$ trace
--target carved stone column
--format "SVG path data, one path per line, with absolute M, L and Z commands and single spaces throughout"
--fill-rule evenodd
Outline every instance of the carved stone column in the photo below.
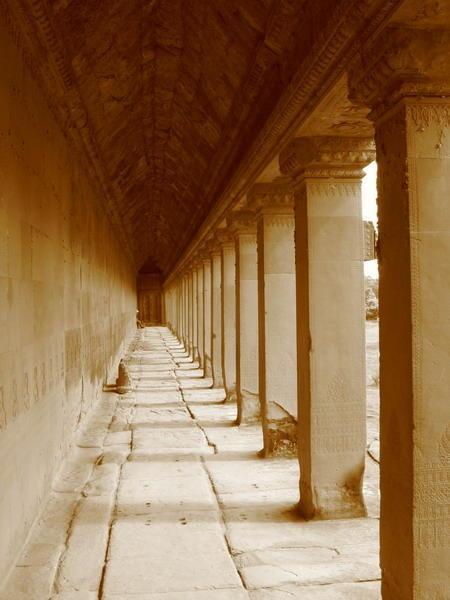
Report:
M 184 273 L 180 279 L 181 279 L 180 283 L 181 301 L 181 340 L 186 349 L 187 348 L 186 344 L 186 340 L 187 334 L 186 336 L 187 326 L 187 308 L 186 301 L 187 303 L 186 284 L 186 278 Z
M 198 359 L 201 367 L 203 368 L 205 363 L 204 358 L 204 292 L 203 287 L 204 283 L 203 272 L 203 260 L 198 260 L 197 263 L 197 331 L 198 353 Z
M 238 412 L 237 423 L 242 424 L 258 421 L 260 417 L 260 408 L 258 390 L 258 294 L 257 263 L 256 222 L 255 214 L 250 211 L 241 211 L 230 214 L 228 224 L 235 237 L 236 268 L 236 381 Z
M 203 366 L 205 377 L 212 377 L 212 333 L 211 310 L 212 301 L 211 284 L 211 259 L 206 250 L 202 253 L 203 269 L 203 321 L 204 325 L 203 332 L 204 361 Z
M 375 124 L 378 171 L 379 247 L 381 445 L 381 541 L 382 591 L 384 600 L 428 600 L 448 597 L 450 588 L 450 320 L 450 34 L 448 30 L 412 30 L 390 29 L 374 46 L 363 48 L 359 63 L 349 77 L 352 100 L 372 108 L 371 116 Z
M 182 280 L 178 276 L 176 285 L 177 289 L 177 329 L 176 334 L 180 341 L 182 340 L 182 284 Z
M 211 270 L 211 330 L 212 364 L 213 386 L 221 389 L 224 385 L 222 363 L 222 294 L 221 290 L 222 278 L 221 250 L 219 244 L 214 239 L 210 244 Z
M 194 303 L 193 294 L 193 277 L 192 268 L 193 267 L 189 266 L 186 276 L 187 294 L 187 345 L 186 349 L 189 355 L 193 358 L 193 301 Z
M 286 183 L 256 184 L 248 194 L 248 204 L 257 214 L 258 297 L 259 333 L 259 391 L 264 439 L 264 452 L 266 456 L 279 455 L 291 455 L 297 453 L 297 374 L 296 329 L 296 291 L 294 229 L 294 198 L 292 190 Z
M 234 237 L 228 232 L 222 232 L 219 238 L 222 262 L 221 266 L 222 276 L 221 288 L 222 292 L 222 360 L 224 381 L 224 385 L 226 392 L 226 401 L 231 402 L 236 401 L 236 301 L 235 280 L 236 276 L 235 263 L 236 258 Z
M 189 316 L 190 312 L 189 307 L 190 304 L 189 299 L 190 296 L 189 291 L 190 286 L 189 285 L 189 277 L 187 271 L 184 275 L 184 332 L 184 336 L 183 340 L 186 352 L 190 353 L 189 328 L 189 324 L 190 320 Z
M 300 488 L 300 511 L 307 518 L 345 518 L 366 515 L 362 491 L 366 449 L 365 364 L 365 330 L 362 211 L 361 198 L 362 168 L 374 159 L 373 142 L 369 139 L 317 137 L 295 139 L 280 156 L 281 171 L 292 177 L 295 190 L 298 360 L 299 386 L 299 455 L 301 471 Z
M 198 290 L 197 269 L 197 265 L 194 261 L 191 268 L 192 292 L 192 352 L 191 356 L 193 361 L 198 361 L 198 326 L 197 322 L 198 316 Z

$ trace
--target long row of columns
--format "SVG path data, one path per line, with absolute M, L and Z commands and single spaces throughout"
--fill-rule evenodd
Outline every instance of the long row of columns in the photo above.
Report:
M 362 487 L 366 446 L 363 256 L 363 232 L 361 212 L 361 169 L 376 157 L 372 139 L 320 136 L 297 138 L 280 154 L 280 166 L 284 180 L 254 186 L 248 195 L 245 209 L 228 215 L 226 231 L 204 248 L 200 271 L 203 278 L 202 298 L 193 298 L 202 342 L 197 358 L 217 386 L 225 385 L 228 399 L 237 398 L 239 424 L 262 419 L 265 455 L 293 453 L 297 440 L 300 465 L 300 513 L 307 518 L 339 518 L 366 515 Z M 384 600 L 447 598 L 450 557 L 450 404 L 448 400 L 450 378 L 448 341 L 450 337 L 448 258 L 450 254 L 450 135 L 450 91 L 448 61 L 428 58 L 448 56 L 449 32 L 391 29 L 376 48 L 366 47 L 350 76 L 351 98 L 372 109 L 378 162 L 380 286 L 381 496 L 381 559 Z M 169 325 L 186 343 L 186 295 L 190 293 L 182 276 L 165 290 Z
M 166 289 L 166 311 L 169 325 L 182 340 L 193 359 L 198 361 L 214 387 L 225 387 L 227 401 L 238 400 L 238 424 L 262 421 L 265 456 L 299 454 L 302 474 L 300 510 L 305 517 L 331 518 L 366 514 L 361 490 L 365 455 L 365 367 L 363 244 L 361 200 L 362 167 L 374 158 L 372 141 L 332 138 L 300 139 L 281 156 L 280 163 L 286 177 L 270 184 L 256 184 L 249 192 L 245 209 L 230 213 L 225 227 L 219 229 L 204 245 L 185 273 Z M 338 160 L 331 158 L 333 148 Z

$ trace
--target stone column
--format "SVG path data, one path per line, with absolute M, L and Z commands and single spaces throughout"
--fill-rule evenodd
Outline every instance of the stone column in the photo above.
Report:
M 211 305 L 212 304 L 211 283 L 211 260 L 209 256 L 203 256 L 203 319 L 204 325 L 203 336 L 204 358 L 204 363 L 203 368 L 205 377 L 212 377 L 212 348 L 211 344 L 212 340 Z
M 221 261 L 222 280 L 221 284 L 222 296 L 222 367 L 224 378 L 224 385 L 226 392 L 226 401 L 231 402 L 236 402 L 236 301 L 235 280 L 236 276 L 235 265 L 236 256 L 235 253 L 235 243 L 234 236 L 227 232 L 220 234 L 219 240 L 221 248 Z
M 266 456 L 296 455 L 297 449 L 297 371 L 296 328 L 296 291 L 294 229 L 294 198 L 292 190 L 286 182 L 284 183 L 256 184 L 251 190 L 248 196 L 248 205 L 257 212 L 258 291 L 259 341 L 259 394 L 261 409 L 264 440 L 264 452 Z
M 178 278 L 176 283 L 177 295 L 177 329 L 176 334 L 180 341 L 182 338 L 182 305 L 181 284 L 181 280 L 182 279 Z
M 183 300 L 183 336 L 182 340 L 186 351 L 189 352 L 188 331 L 188 313 L 189 315 L 188 306 L 188 288 L 187 275 L 183 273 L 182 282 L 182 286 L 183 290 L 182 294 Z
M 414 30 L 388 29 L 375 46 L 363 48 L 360 63 L 350 75 L 351 99 L 372 109 L 371 117 L 375 125 L 378 169 L 380 345 L 381 447 L 381 520 L 380 527 L 383 600 L 428 600 L 448 597 L 450 588 L 450 317 L 450 31 L 446 30 Z
M 204 357 L 204 292 L 203 287 L 204 283 L 203 268 L 203 261 L 199 260 L 197 264 L 197 330 L 198 352 L 198 359 L 202 368 L 204 368 L 205 361 Z
M 224 385 L 222 365 L 222 303 L 221 284 L 222 280 L 221 255 L 220 245 L 214 241 L 210 244 L 211 267 L 211 322 L 212 326 L 211 331 L 212 362 L 213 384 L 215 388 L 222 388 Z
M 187 282 L 187 346 L 186 350 L 193 359 L 193 276 L 192 269 L 193 268 L 189 267 L 186 278 Z
M 197 268 L 197 264 L 193 262 L 191 274 L 192 280 L 192 360 L 197 362 L 198 358 L 198 325 L 197 321 L 198 317 L 198 291 Z
M 260 409 L 258 389 L 258 290 L 257 267 L 256 221 L 255 214 L 250 211 L 239 211 L 229 215 L 228 224 L 235 237 L 236 267 L 236 383 L 238 410 L 237 423 L 241 424 L 255 422 L 260 418 Z
M 361 198 L 362 168 L 374 159 L 373 142 L 369 139 L 317 137 L 295 139 L 280 156 L 281 171 L 293 177 L 295 189 L 297 304 L 299 397 L 300 512 L 306 518 L 346 518 L 366 515 L 362 491 L 366 451 L 365 363 L 365 330 L 362 211 Z

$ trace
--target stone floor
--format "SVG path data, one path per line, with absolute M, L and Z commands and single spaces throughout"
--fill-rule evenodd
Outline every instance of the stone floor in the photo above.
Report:
M 365 491 L 370 517 L 366 519 L 302 522 L 294 510 L 298 499 L 298 461 L 282 459 L 263 460 L 257 456 L 262 444 L 259 426 L 235 427 L 236 406 L 223 404 L 224 391 L 210 389 L 211 382 L 201 378 L 202 372 L 191 362 L 177 340 L 164 328 L 150 328 L 142 331 L 129 356 L 135 392 L 121 396 L 105 393 L 55 482 L 50 500 L 0 598 L 4 600 L 282 600 L 292 598 L 308 600 L 379 599 L 378 538 L 378 468 L 375 439 L 377 435 L 377 389 L 369 393 L 369 440 Z

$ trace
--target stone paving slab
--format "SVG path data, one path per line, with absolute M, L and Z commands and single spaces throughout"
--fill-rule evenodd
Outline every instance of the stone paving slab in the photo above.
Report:
M 68 592 L 62 592 L 52 596 L 50 600 L 98 600 L 98 596 L 97 592 L 79 591 L 72 591 Z
M 158 457 L 154 457 L 152 461 L 146 462 L 127 462 L 123 467 L 121 475 L 121 482 L 129 480 L 141 480 L 153 482 L 159 482 L 167 479 L 191 477 L 202 477 L 205 473 L 199 457 L 187 457 L 183 455 L 178 456 L 174 456 L 169 459 L 162 459 L 158 460 Z
M 183 395 L 185 400 L 189 405 L 191 407 L 196 404 L 203 404 L 207 403 L 212 404 L 219 403 L 225 400 L 226 394 L 224 388 L 214 388 L 210 388 L 192 389 L 183 391 Z M 210 379 L 211 383 L 212 386 L 212 379 Z
M 229 589 L 215 590 L 211 589 L 204 591 L 192 591 L 174 592 L 138 595 L 109 595 L 104 598 L 104 600 L 249 600 L 249 596 L 247 591 L 234 588 Z
M 290 599 L 307 600 L 381 600 L 380 584 L 377 582 L 369 582 L 367 583 L 357 583 L 316 586 L 296 586 L 290 585 L 278 587 L 275 589 L 266 589 L 250 592 L 250 600 L 286 600 Z
M 117 499 L 117 514 L 150 514 L 157 512 L 200 510 L 211 510 L 214 501 L 209 482 L 204 475 L 195 477 L 181 477 L 158 480 L 127 479 L 121 481 Z

